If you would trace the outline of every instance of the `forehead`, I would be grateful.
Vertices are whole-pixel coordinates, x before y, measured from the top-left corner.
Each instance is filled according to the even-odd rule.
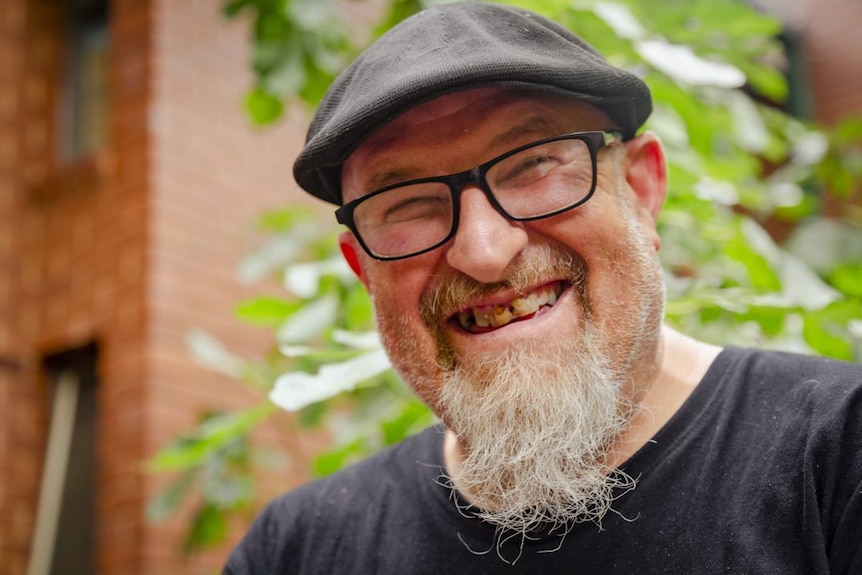
[[[563,133],[584,130],[610,129],[614,126],[604,113],[589,104],[561,94],[503,88],[480,88],[441,96],[411,109],[377,130],[354,151],[343,165],[342,178],[344,201],[349,201],[384,185],[412,178],[453,172],[470,168],[512,148],[530,141]]]

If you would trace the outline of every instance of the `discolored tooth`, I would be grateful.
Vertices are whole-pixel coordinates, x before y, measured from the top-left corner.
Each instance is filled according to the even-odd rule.
[[[490,316],[490,322],[492,327],[500,327],[511,322],[513,315],[510,309],[505,306],[496,306]]]
[[[547,303],[552,306],[556,304],[558,297],[556,290],[550,290]]]

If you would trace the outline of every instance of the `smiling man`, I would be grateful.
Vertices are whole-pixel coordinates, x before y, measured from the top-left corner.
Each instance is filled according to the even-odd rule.
[[[312,194],[340,206],[335,217],[349,229],[339,238],[344,256],[370,293],[384,345],[400,376],[439,417],[442,424],[342,472],[289,493],[270,504],[229,559],[225,573],[862,573],[862,370],[857,366],[801,356],[709,346],[662,327],[664,294],[656,224],[666,191],[664,155],[655,135],[637,132],[651,111],[649,90],[639,78],[615,68],[563,27],[522,9],[470,3],[434,7],[400,24],[359,57],[334,83],[321,105],[295,167],[296,180]]]

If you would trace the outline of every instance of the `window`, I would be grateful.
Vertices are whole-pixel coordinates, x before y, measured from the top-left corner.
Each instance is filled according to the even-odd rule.
[[[109,40],[108,27],[108,0],[71,0],[66,4],[65,61],[60,111],[60,157],[62,162],[71,163],[100,149],[106,142],[108,129],[107,120],[107,81]]]
[[[95,543],[96,447],[97,429],[96,406],[96,345],[90,345],[50,357],[45,360],[52,387],[51,413],[37,516],[28,575],[90,574],[95,572]]]

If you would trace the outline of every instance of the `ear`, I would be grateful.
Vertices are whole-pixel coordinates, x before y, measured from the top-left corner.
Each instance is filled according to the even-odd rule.
[[[660,240],[656,232],[656,223],[666,196],[667,186],[667,175],[665,155],[661,144],[655,133],[647,132],[626,143],[626,179],[629,186],[634,193],[635,206],[636,212],[644,225],[651,233],[654,244],[657,250],[660,245]]]
[[[358,244],[354,235],[350,231],[345,231],[339,235],[338,240],[340,249],[344,258],[352,270],[367,289],[368,287],[368,280],[361,263],[359,251],[362,249]]]

